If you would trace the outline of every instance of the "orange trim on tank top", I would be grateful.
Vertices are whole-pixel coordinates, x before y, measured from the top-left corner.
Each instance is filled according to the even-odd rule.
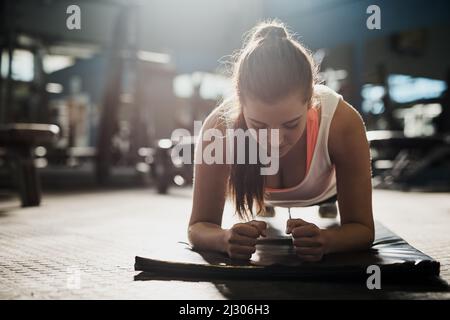
[[[306,159],[306,171],[305,176],[301,182],[297,185],[289,188],[272,188],[266,187],[265,190],[269,192],[286,192],[296,188],[300,184],[303,182],[307,175],[311,166],[312,159],[317,141],[319,130],[319,119],[318,108],[313,107],[308,110],[307,114],[306,133],[306,140],[307,138],[306,145],[307,152]]]

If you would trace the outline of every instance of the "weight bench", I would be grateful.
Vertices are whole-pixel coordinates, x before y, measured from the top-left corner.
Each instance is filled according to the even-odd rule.
[[[384,184],[387,186],[393,183],[401,184],[405,187],[412,184],[413,185],[427,177],[427,171],[440,163],[446,163],[450,157],[450,137],[441,136],[419,137],[406,137],[402,132],[381,130],[379,131],[368,131],[367,136],[370,143],[372,159],[372,171],[374,176],[380,176]],[[439,172],[438,176],[442,182],[447,179]],[[448,170],[442,173],[448,176]]]
[[[18,189],[21,201],[22,207],[39,206],[41,199],[41,188],[39,179],[34,162],[34,149],[36,146],[45,145],[51,142],[59,134],[59,129],[56,125],[44,124],[22,123],[12,123],[10,124],[4,124],[0,125],[0,148],[4,149],[3,156],[10,168],[11,175]]]

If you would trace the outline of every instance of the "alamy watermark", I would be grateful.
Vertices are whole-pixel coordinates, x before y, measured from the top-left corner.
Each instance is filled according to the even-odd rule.
[[[192,160],[191,149],[191,133],[186,129],[176,129],[172,132],[171,139],[175,144],[171,154],[172,160],[181,158],[184,164],[200,164],[204,163],[209,164],[255,164],[259,161],[262,166],[259,172],[263,175],[273,175],[277,173],[279,169],[279,129],[270,129],[270,140],[268,140],[269,133],[267,129],[226,129],[225,135],[219,129],[211,128],[201,131],[202,121],[194,121],[194,139],[198,142],[196,148],[196,156]],[[207,142],[204,150],[202,141]]]
[[[377,265],[371,265],[367,267],[366,272],[366,273],[371,275],[367,278],[366,285],[369,290],[373,290],[375,289],[380,290],[381,288],[381,270],[379,266]]]
[[[66,25],[67,29],[72,30],[81,30],[81,9],[78,5],[72,4],[67,7],[66,12],[69,16],[66,19]],[[369,5],[366,10],[366,14],[370,14],[366,21],[366,27],[370,30],[381,30],[381,8],[377,5]]]
[[[366,13],[371,15],[367,18],[366,23],[366,25],[369,30],[380,30],[381,28],[381,10],[379,6],[377,5],[371,5],[367,7]]]
[[[81,30],[81,10],[79,6],[77,5],[69,5],[66,10],[66,13],[70,15],[66,18],[66,25],[67,29],[72,30]]]

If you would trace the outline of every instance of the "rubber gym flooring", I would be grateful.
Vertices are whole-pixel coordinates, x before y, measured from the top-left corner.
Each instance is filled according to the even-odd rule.
[[[368,290],[365,283],[339,283],[295,281],[194,281],[150,279],[143,281],[134,280],[138,274],[133,267],[135,256],[152,248],[161,249],[167,244],[186,239],[186,228],[191,206],[192,188],[172,188],[169,195],[159,195],[152,189],[143,188],[102,190],[94,188],[79,191],[57,190],[45,193],[42,206],[33,208],[21,208],[17,198],[11,197],[0,202],[0,298],[5,299],[246,299],[320,299],[324,298],[383,299],[450,299],[450,292],[447,288],[411,287],[407,284],[391,286],[387,285],[380,290]],[[375,190],[373,204],[376,219],[405,239],[413,246],[441,262],[441,279],[450,283],[450,198],[448,193],[428,193]],[[306,219],[317,216],[317,208],[298,209],[291,210],[293,216]],[[282,226],[287,217],[287,209],[278,208],[276,219]],[[227,204],[224,217],[225,224],[230,225],[234,221]]]

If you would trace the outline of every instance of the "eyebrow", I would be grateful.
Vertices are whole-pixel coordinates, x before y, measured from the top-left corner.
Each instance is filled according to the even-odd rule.
[[[283,125],[288,124],[295,121],[299,119],[304,115],[302,114],[303,115],[298,116],[295,118],[290,120],[283,123]],[[262,124],[263,125],[267,125],[266,123],[259,121],[255,119],[249,117],[250,120],[256,123]]]

